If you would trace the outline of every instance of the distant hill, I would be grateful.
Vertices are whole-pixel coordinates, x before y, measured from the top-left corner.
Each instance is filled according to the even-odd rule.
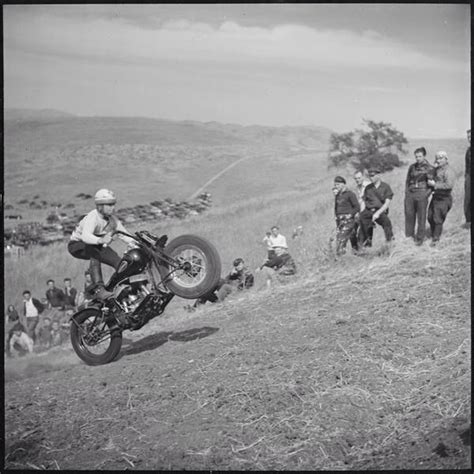
[[[98,187],[110,187],[119,191],[122,206],[140,204],[167,197],[177,200],[185,199],[224,169],[239,160],[239,164],[215,182],[209,191],[216,196],[215,204],[233,201],[238,193],[238,199],[265,194],[267,189],[275,191],[275,182],[279,183],[280,190],[291,189],[300,178],[304,180],[315,172],[315,154],[325,155],[331,130],[323,127],[290,127],[246,126],[213,122],[177,121],[138,117],[79,117],[52,110],[37,111],[5,109],[4,147],[5,191],[6,202],[23,215],[37,214],[29,204],[17,206],[20,201],[31,202],[36,196],[49,202],[74,203],[74,196],[80,193],[92,194]],[[302,164],[297,156],[301,153],[306,154]],[[90,203],[84,202],[82,212]]]
[[[46,121],[54,119],[58,119],[70,117],[74,117],[75,115],[69,113],[54,109],[35,109],[13,108],[5,108],[4,111],[4,121]]]

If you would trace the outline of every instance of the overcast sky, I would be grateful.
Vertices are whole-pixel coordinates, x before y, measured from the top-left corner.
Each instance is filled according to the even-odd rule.
[[[12,5],[3,7],[4,29],[4,107],[53,108],[81,115],[137,116],[247,124],[280,125],[323,125],[341,133],[360,126],[362,118],[389,121],[410,137],[464,137],[470,121],[470,5],[325,4],[209,5]]]

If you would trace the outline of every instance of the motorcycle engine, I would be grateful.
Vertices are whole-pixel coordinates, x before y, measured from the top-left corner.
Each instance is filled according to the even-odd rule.
[[[129,278],[129,284],[122,284],[115,290],[116,294],[116,300],[122,307],[125,314],[132,314],[144,299],[151,292],[147,287],[148,280],[145,275],[141,274]]]

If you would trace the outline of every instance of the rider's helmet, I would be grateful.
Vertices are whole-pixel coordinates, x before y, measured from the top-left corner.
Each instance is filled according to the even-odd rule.
[[[114,204],[116,203],[116,199],[115,195],[111,190],[107,189],[101,189],[96,192],[94,199],[96,205],[97,204]]]

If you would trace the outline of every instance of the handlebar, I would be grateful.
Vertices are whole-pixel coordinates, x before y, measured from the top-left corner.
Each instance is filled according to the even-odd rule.
[[[159,237],[155,236],[146,230],[140,231],[135,232],[135,236],[119,230],[116,230],[113,234],[113,235],[117,234],[121,234],[139,242],[144,242],[152,246],[154,246],[159,238]]]

